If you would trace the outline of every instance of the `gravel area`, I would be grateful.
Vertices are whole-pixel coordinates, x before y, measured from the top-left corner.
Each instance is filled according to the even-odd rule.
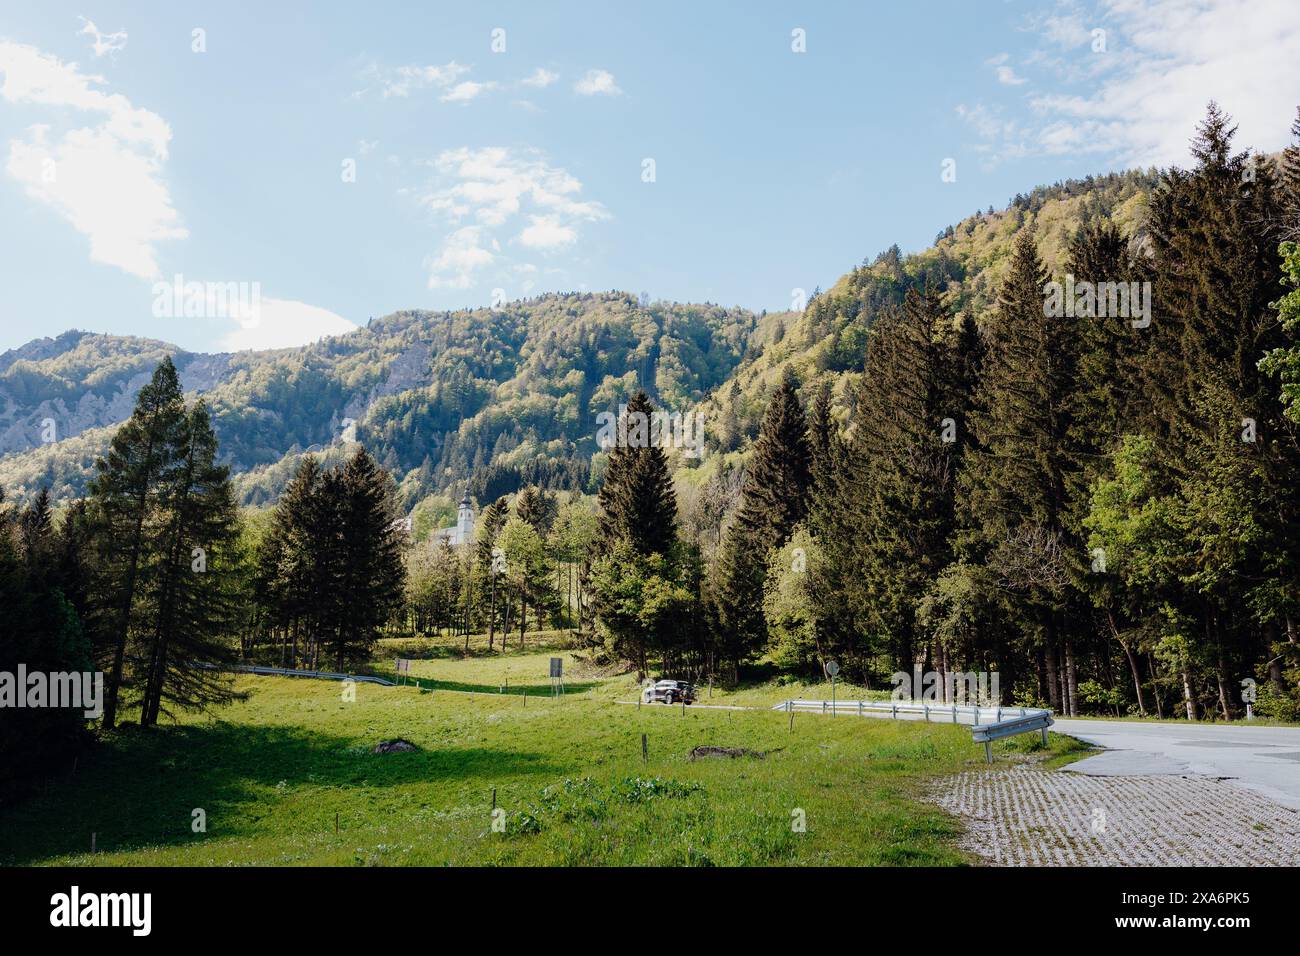
[[[939,805],[963,819],[968,828],[962,846],[994,866],[1161,866],[1300,865],[1300,812],[1219,780],[1203,776],[1085,776],[1024,764],[961,773],[945,780],[932,796]]]

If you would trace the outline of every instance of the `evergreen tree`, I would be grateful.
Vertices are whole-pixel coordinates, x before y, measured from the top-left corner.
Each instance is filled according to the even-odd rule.
[[[202,665],[233,663],[237,653],[232,637],[235,618],[227,582],[236,569],[231,559],[239,523],[227,466],[216,464],[218,446],[206,404],[199,400],[186,417],[183,448],[159,501],[165,524],[157,539],[161,553],[149,600],[149,613],[141,630],[139,671],[143,686],[140,725],[156,725],[165,701],[191,711],[232,699],[232,693],[223,675]]]
[[[864,375],[860,383],[852,452],[857,474],[868,480],[856,482],[857,501],[844,501],[844,508],[858,511],[858,553],[865,617],[893,637],[891,650],[896,670],[910,670],[916,658],[915,608],[918,598],[952,559],[950,543],[955,527],[955,491],[958,466],[967,431],[970,396],[965,390],[966,356],[957,346],[958,335],[936,288],[908,291],[902,309],[886,312],[873,329]]]
[[[608,551],[616,541],[625,541],[639,554],[646,556],[653,554],[669,555],[677,539],[675,495],[665,453],[653,440],[653,406],[644,392],[639,392],[629,402],[618,424],[618,432],[598,497],[600,512],[601,552]]]
[[[1062,626],[1071,581],[1081,572],[1082,544],[1069,529],[1073,495],[1083,494],[1081,462],[1070,438],[1075,414],[1078,336],[1070,318],[1045,308],[1047,278],[1029,229],[1018,236],[988,332],[988,346],[973,425],[976,441],[963,474],[964,557],[991,566],[1006,597],[1010,612],[1030,640],[1028,650],[1042,651],[1050,701],[1074,714],[1076,675],[1071,635]]]
[[[142,578],[150,576],[160,547],[156,537],[160,523],[153,520],[159,508],[159,497],[170,480],[184,447],[185,409],[177,372],[169,356],[164,358],[140,392],[131,418],[114,434],[107,456],[96,461],[96,475],[91,484],[91,505],[98,553],[95,562],[94,600],[97,614],[103,618],[108,664],[103,725],[111,729],[116,723],[128,643],[136,617],[137,592]]]
[[[807,514],[813,464],[806,420],[793,377],[786,376],[769,403],[759,437],[753,448],[743,485],[741,503],[723,541],[719,560],[716,596],[722,651],[735,672],[743,659],[761,648],[767,639],[763,608],[764,588],[770,550],[780,547]]]
[[[401,556],[401,536],[395,492],[390,476],[376,464],[364,448],[358,448],[338,475],[337,482],[326,482],[326,493],[337,495],[339,559],[341,564],[333,607],[334,619],[331,630],[336,663],[341,671],[345,661],[365,661],[381,629],[401,603],[404,569]]]

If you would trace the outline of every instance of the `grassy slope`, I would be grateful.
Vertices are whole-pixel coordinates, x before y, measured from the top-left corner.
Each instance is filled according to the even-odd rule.
[[[339,684],[308,680],[241,677],[250,698],[212,715],[148,733],[124,730],[79,765],[75,778],[60,780],[0,820],[0,862],[121,865],[616,864],[656,865],[881,864],[951,865],[967,861],[953,845],[957,823],[919,798],[928,780],[983,760],[966,727],[796,716],[793,734],[783,713],[619,705],[634,689],[629,677],[570,681],[571,694],[561,702],[549,699],[545,649],[531,648],[504,656],[417,660],[416,673],[441,685],[492,689],[474,694],[359,684],[356,703],[342,702]],[[689,761],[690,748],[708,743],[770,752],[766,759]],[[370,754],[374,742],[399,736],[418,744],[421,753]],[[644,799],[623,782],[640,777],[676,783]],[[507,834],[491,833],[491,789],[507,815]],[[771,688],[741,692],[735,700],[783,697]],[[191,832],[193,809],[207,811],[207,833]],[[807,833],[792,833],[792,810],[806,812]],[[641,733],[649,737],[649,763],[640,754]],[[515,694],[495,693],[507,675]],[[1072,741],[1056,738],[1052,750],[1065,752]],[[88,855],[92,830],[101,853]]]

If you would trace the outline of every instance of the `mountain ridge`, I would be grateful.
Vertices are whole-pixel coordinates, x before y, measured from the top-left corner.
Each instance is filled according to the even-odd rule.
[[[905,256],[895,246],[844,273],[826,292],[817,291],[801,312],[758,312],[708,303],[646,302],[627,292],[549,293],[492,308],[396,311],[352,332],[295,348],[198,354],[157,339],[73,331],[34,340],[0,355],[0,488],[21,499],[48,485],[57,501],[81,494],[114,426],[128,416],[136,393],[163,354],[173,356],[187,394],[203,396],[212,407],[217,432],[244,504],[272,502],[304,451],[325,449],[344,441],[344,422],[356,423],[346,438],[363,442],[396,477],[408,507],[434,493],[456,494],[489,467],[531,475],[553,485],[593,491],[603,456],[595,445],[596,413],[612,409],[644,386],[659,405],[705,413],[710,452],[703,463],[679,463],[694,483],[743,458],[771,389],[788,370],[809,390],[828,388],[841,421],[853,415],[852,379],[861,372],[868,331],[880,310],[898,303],[908,287],[938,282],[957,313],[981,322],[991,306],[1013,239],[1024,228],[1032,228],[1049,271],[1059,271],[1066,243],[1086,220],[1109,218],[1140,246],[1147,199],[1157,173],[1137,170],[1057,183],[1016,196],[1004,209],[976,213],[941,231],[930,248]],[[58,443],[42,442],[44,427],[54,420]]]

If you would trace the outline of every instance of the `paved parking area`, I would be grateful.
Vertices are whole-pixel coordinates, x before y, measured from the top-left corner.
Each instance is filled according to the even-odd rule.
[[[1164,723],[1131,721],[1058,719],[1052,729],[1106,748],[1104,752],[1072,764],[1068,771],[1092,776],[1165,775],[1191,775],[1230,780],[1234,785],[1256,792],[1286,806],[1300,811],[1300,728],[1251,726],[1243,723],[1221,724]]]

